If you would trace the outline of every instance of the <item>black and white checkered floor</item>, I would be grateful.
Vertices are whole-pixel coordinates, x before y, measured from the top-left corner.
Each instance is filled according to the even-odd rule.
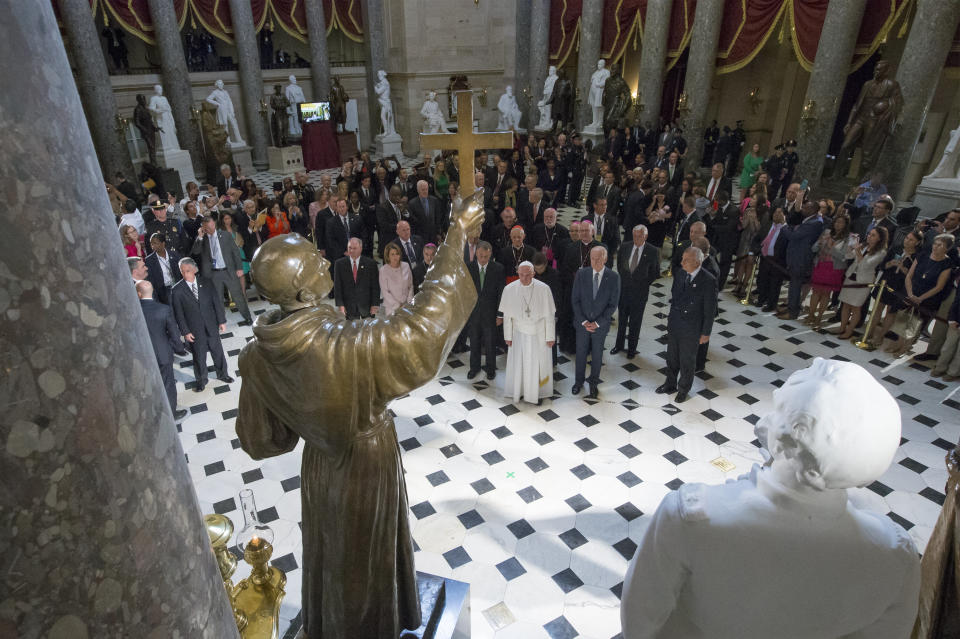
[[[561,358],[554,397],[539,407],[502,399],[502,367],[495,382],[466,382],[465,356],[452,356],[434,381],[392,404],[404,456],[418,569],[470,583],[473,638],[614,637],[619,633],[619,594],[627,563],[662,496],[686,482],[718,483],[747,471],[759,458],[752,426],[771,407],[771,391],[815,356],[849,359],[867,367],[900,402],[904,436],[894,463],[878,483],[850,492],[855,504],[889,516],[907,529],[922,551],[944,501],[944,455],[960,437],[960,403],[954,397],[959,387],[931,379],[922,365],[856,349],[850,344],[759,313],[724,294],[706,373],[698,376],[691,399],[678,408],[652,390],[661,382],[669,280],[661,280],[653,289],[636,360],[606,355],[599,402],[569,395],[574,363]],[[193,392],[190,362],[182,361],[177,371],[180,406],[190,409],[179,433],[203,512],[224,513],[241,525],[237,491],[252,488],[262,519],[276,531],[274,563],[288,573],[281,632],[299,612],[301,595],[300,447],[287,455],[262,462],[253,461],[240,449],[234,428],[240,380],[229,386],[213,380],[201,394]],[[223,342],[233,372],[240,347],[253,335],[250,327],[238,327],[239,314],[231,312]],[[727,459],[735,467],[724,473],[710,461]],[[251,307],[260,314],[268,304],[254,300]]]

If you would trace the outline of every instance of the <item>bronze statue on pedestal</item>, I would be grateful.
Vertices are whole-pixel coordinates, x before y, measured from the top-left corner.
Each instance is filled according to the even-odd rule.
[[[889,135],[893,132],[903,107],[903,99],[900,86],[897,81],[888,78],[889,64],[886,60],[879,60],[875,66],[873,78],[865,83],[843,129],[845,135],[842,146],[837,156],[837,169],[846,164],[846,156],[859,143],[862,150],[862,158],[859,173],[864,174],[870,173],[875,166],[882,148]]]
[[[603,87],[602,102],[604,111],[604,130],[607,131],[612,128],[618,128],[622,126],[622,122],[631,104],[631,97],[629,87],[621,75],[619,63],[612,65],[610,75]]]
[[[338,76],[333,76],[329,96],[330,94],[331,116],[337,133],[344,131],[346,120],[346,107],[349,97],[339,80]]]
[[[156,125],[150,112],[146,104],[145,96],[137,93],[136,98],[137,105],[134,109],[133,115],[134,123],[146,145],[150,164],[156,165],[155,144],[156,146],[156,132],[160,129]]]
[[[280,308],[265,313],[255,320],[254,339],[245,346],[238,360],[242,379],[236,428],[242,448],[256,460],[292,451],[301,437],[306,441],[301,469],[303,557],[303,635],[308,638],[386,639],[399,637],[402,629],[416,629],[421,623],[412,538],[408,521],[408,501],[399,446],[388,403],[429,381],[438,373],[478,299],[462,254],[467,235],[478,233],[485,217],[481,193],[463,200],[418,294],[389,317],[349,321],[325,301],[332,285],[328,263],[307,240],[293,233],[268,240],[253,257],[251,274],[259,292]]]
[[[284,95],[282,86],[278,84],[274,86],[274,94],[270,97],[271,119],[270,117],[271,133],[274,146],[278,147],[282,147],[286,146],[287,139],[287,125],[288,116],[287,109],[291,104],[288,98]]]

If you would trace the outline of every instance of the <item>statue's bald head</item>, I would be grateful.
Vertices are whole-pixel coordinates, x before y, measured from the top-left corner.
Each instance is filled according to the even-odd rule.
[[[251,263],[251,275],[257,290],[271,302],[280,306],[285,312],[319,304],[332,288],[332,280],[329,273],[329,262],[318,253],[312,244],[300,235],[292,233],[274,237],[266,241],[256,252]]]

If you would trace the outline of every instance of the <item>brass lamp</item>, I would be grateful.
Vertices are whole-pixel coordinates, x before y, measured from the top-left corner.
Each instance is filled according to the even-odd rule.
[[[759,108],[763,101],[760,97],[761,87],[756,87],[752,89],[748,95],[748,100],[751,106],[753,113],[756,114],[759,112]]]
[[[800,119],[804,126],[808,128],[817,122],[816,109],[816,102],[813,100],[808,100],[802,108]]]

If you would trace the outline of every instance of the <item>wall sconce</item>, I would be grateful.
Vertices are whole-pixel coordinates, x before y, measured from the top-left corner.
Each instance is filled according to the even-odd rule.
[[[690,111],[687,94],[683,92],[678,96],[677,110],[682,118],[685,118]]]
[[[581,95],[581,91],[579,87],[575,87],[575,102],[578,106],[581,103],[582,99]]]
[[[262,116],[266,116],[269,110],[269,103],[265,98],[261,97],[259,102],[258,111]]]
[[[816,107],[816,102],[813,100],[808,100],[802,108],[800,119],[802,124],[808,129],[817,122]]]
[[[485,87],[478,91],[478,101],[479,105],[483,108],[487,108],[488,89]]]
[[[748,100],[751,106],[753,113],[758,114],[760,106],[763,101],[760,97],[761,87],[755,87],[748,95]]]
[[[645,107],[643,100],[642,93],[638,90],[635,94],[633,100],[633,105],[635,112],[635,116],[638,117]]]
[[[115,131],[121,138],[124,137],[129,122],[128,118],[123,117],[118,113],[115,117]]]

